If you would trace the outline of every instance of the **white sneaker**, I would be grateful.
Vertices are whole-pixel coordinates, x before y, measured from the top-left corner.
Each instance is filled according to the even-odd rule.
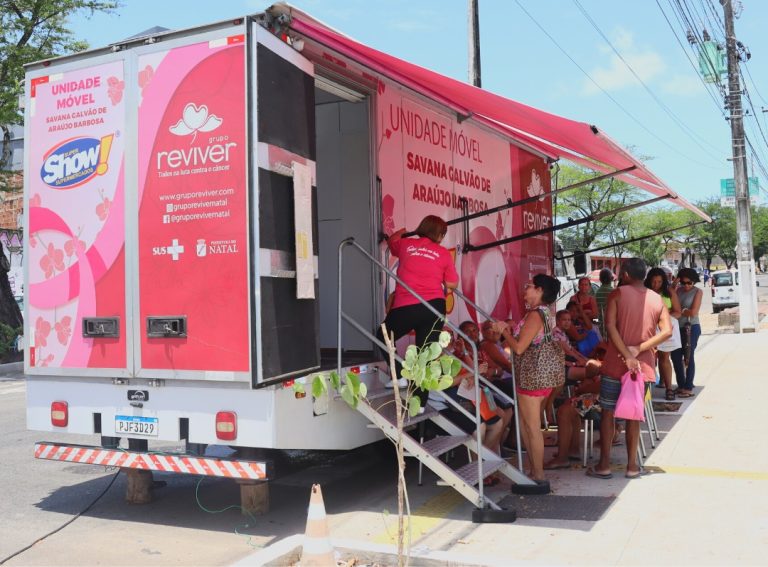
[[[402,378],[398,380],[398,384],[399,388],[407,388],[408,384],[408,383],[407,379],[403,378]],[[389,381],[385,383],[385,388],[388,388],[393,389],[394,387],[393,381]]]

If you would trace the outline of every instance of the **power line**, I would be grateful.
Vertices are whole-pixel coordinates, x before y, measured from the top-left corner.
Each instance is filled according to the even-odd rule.
[[[713,101],[717,109],[721,116],[725,117],[725,113],[722,106],[722,101],[719,101],[706,84],[699,73],[699,69],[698,68],[691,58],[687,50],[681,41],[676,32],[672,23],[658,0],[655,0],[657,5],[669,27],[674,37],[681,48],[688,61],[693,69],[695,74],[703,84],[705,90]]]
[[[579,2],[579,0],[573,0],[573,2],[592,26],[619,58],[648,93],[669,117],[688,135],[689,139],[695,143],[703,150],[716,159],[720,159],[722,157],[712,153],[700,143],[695,140],[692,136],[698,138],[715,150],[715,152],[720,152],[719,149],[700,136],[683,122],[651,89],[641,78],[629,63],[616,48],[590,15]]]
[[[748,65],[743,61],[741,66],[746,72],[751,82],[758,97],[762,100],[764,104],[768,105],[768,101],[762,96],[757,87],[757,85],[752,76]]]
[[[724,37],[725,31],[724,23],[721,16],[716,9],[712,0],[705,0],[705,6],[709,9],[715,21],[718,26],[721,33]]]
[[[675,0],[679,13],[678,20],[683,28],[687,28],[688,32],[692,34],[698,43],[703,46],[705,41],[701,33],[699,33],[687,4],[685,2],[681,3],[681,0]],[[719,74],[714,63],[710,58],[706,50],[702,49],[698,54],[701,58],[703,56],[711,71],[716,83],[722,88],[722,85]],[[668,1],[674,12],[675,10],[672,0]],[[686,7],[683,8],[683,3]]]
[[[692,162],[707,168],[714,169],[712,165],[697,160],[687,155],[660,137],[629,111],[602,87],[557,41],[523,6],[519,0],[514,0],[518,6],[529,18],[575,66],[602,92],[621,110],[644,130],[654,138],[679,155]]]

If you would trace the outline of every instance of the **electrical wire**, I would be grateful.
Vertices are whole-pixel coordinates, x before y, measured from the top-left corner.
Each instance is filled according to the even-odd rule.
[[[630,64],[617,49],[578,0],[572,0],[582,14],[629,70],[646,91],[661,108],[696,145],[715,159],[721,159],[723,155],[717,155],[722,151],[698,134],[689,127],[660,99],[642,79]],[[718,154],[714,154],[695,139],[694,137],[709,145]]]
[[[82,510],[60,526],[44,535],[25,547],[0,560],[0,565],[6,564],[6,562],[23,553],[42,541],[64,529],[65,528],[91,509],[109,490],[116,480],[120,473],[119,469],[112,477],[110,481],[100,494],[89,504]]]
[[[690,14],[687,3],[683,0],[674,0],[678,8],[679,15],[678,20],[681,24],[681,26],[691,32],[699,44],[703,46],[705,41],[702,35],[698,30],[693,18]],[[721,79],[714,63],[711,59],[706,51],[702,49],[698,54],[701,57],[706,61],[718,86],[722,87]],[[672,0],[668,1],[674,12],[675,8]]]
[[[249,528],[258,523],[253,514],[241,506],[235,504],[227,506],[221,509],[215,510],[207,508],[200,500],[199,491],[201,485],[206,476],[201,476],[198,481],[195,488],[195,495],[196,503],[203,512],[214,515],[223,513],[232,510],[239,510],[250,518],[252,524],[248,523],[237,525],[234,530],[234,533],[239,536],[247,538],[246,541],[247,545],[254,549],[260,549],[264,546],[252,543],[253,535],[242,533],[238,530],[242,527]]]
[[[677,148],[659,136],[649,128],[601,86],[557,41],[524,7],[519,0],[514,0],[518,6],[528,17],[573,64],[604,94],[625,114],[655,139],[682,157],[693,163],[709,169],[715,169],[711,164],[700,161],[682,152]]]
[[[712,0],[704,0],[705,5],[709,10],[720,31],[724,37],[725,32],[725,28],[724,23],[721,15],[717,11]]]
[[[672,23],[658,0],[655,0],[657,5],[669,27],[669,28],[683,52],[695,73],[704,86],[705,90],[713,101],[717,109],[721,116],[725,117],[722,100],[718,101],[717,97],[712,92],[701,76],[697,66],[692,59],[684,45],[678,36]]]

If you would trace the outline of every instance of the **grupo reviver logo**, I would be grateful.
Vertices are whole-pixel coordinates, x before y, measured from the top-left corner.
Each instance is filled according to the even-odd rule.
[[[97,175],[104,175],[109,169],[108,160],[115,135],[111,134],[101,138],[83,137],[71,138],[62,142],[53,148],[45,155],[41,171],[42,181],[52,188],[59,189],[72,189],[85,183]]]
[[[170,132],[179,136],[183,136],[193,134],[192,142],[195,140],[198,131],[203,132],[209,132],[214,130],[222,124],[223,120],[214,114],[210,114],[207,105],[202,105],[198,106],[190,102],[185,107],[182,114],[182,119],[169,128]]]
[[[531,197],[539,196],[544,194],[544,187],[541,180],[540,176],[536,170],[532,170],[531,175],[531,181],[527,187],[527,192],[530,198]]]

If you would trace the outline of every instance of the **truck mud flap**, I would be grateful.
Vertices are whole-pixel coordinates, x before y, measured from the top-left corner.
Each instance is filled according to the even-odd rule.
[[[268,463],[262,462],[191,455],[179,453],[143,452],[60,443],[38,442],[35,446],[34,456],[38,459],[155,471],[239,479],[268,480]]]

